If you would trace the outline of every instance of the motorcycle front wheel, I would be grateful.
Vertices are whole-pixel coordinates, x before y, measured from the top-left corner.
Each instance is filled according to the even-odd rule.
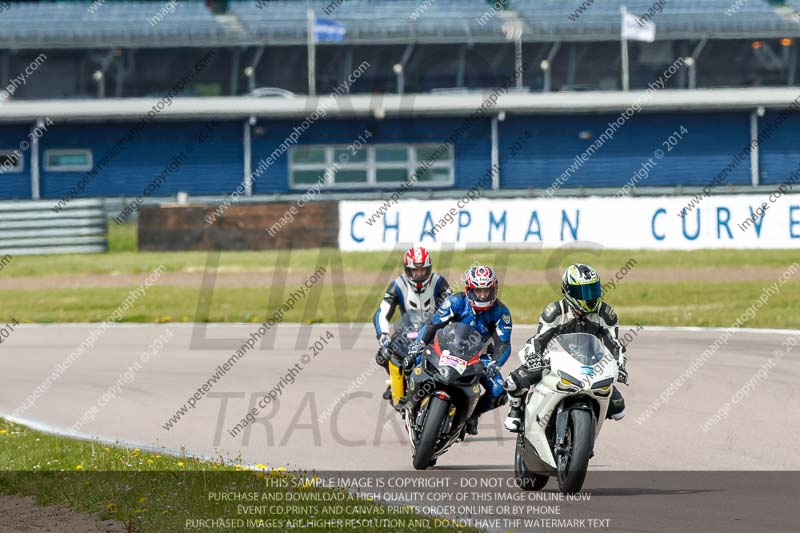
[[[420,470],[427,469],[431,464],[432,457],[436,450],[436,446],[448,409],[449,402],[433,395],[430,400],[427,410],[428,410],[419,439],[415,447],[415,451],[413,457],[413,465],[415,469]]]
[[[591,452],[594,429],[593,417],[589,411],[581,409],[573,409],[570,413],[566,431],[564,451],[557,456],[557,469],[559,489],[564,494],[573,494],[579,492],[582,487],[586,475]]]

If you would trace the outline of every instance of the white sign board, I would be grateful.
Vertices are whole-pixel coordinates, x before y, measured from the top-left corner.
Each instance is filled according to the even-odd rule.
[[[597,243],[608,249],[683,249],[725,248],[744,249],[800,248],[800,195],[783,195],[777,198],[765,194],[713,196],[698,199],[692,196],[637,198],[602,197],[504,200],[482,199],[468,201],[453,199],[424,201],[408,200],[393,204],[380,201],[342,201],[339,205],[340,224],[339,245],[343,251],[391,250],[399,243],[417,242],[435,250],[445,243],[459,247],[536,245],[551,249],[576,241]]]

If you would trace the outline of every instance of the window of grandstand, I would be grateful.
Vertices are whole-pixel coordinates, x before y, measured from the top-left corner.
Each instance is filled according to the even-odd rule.
[[[45,170],[59,172],[87,171],[92,168],[92,157],[91,150],[87,149],[54,149],[52,150],[45,150]]]
[[[365,146],[355,151],[352,146],[339,145],[335,146],[296,146],[291,149],[290,160],[290,184],[292,188],[303,188],[318,183],[335,188],[352,188],[375,187],[390,185],[394,186],[405,182],[416,170],[416,181],[435,186],[448,186],[454,184],[454,159],[452,146],[448,144],[445,153],[436,153],[441,150],[440,145],[385,145]]]
[[[24,159],[18,151],[8,150],[0,150],[0,174],[22,172],[23,170]]]

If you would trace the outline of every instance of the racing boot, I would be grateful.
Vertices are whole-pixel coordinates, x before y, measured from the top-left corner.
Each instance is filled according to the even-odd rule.
[[[522,406],[522,399],[509,395],[509,400],[510,410],[504,424],[507,430],[514,433],[519,433],[522,428],[524,413]]]
[[[607,419],[620,420],[625,416],[625,403],[623,397],[615,385],[610,398],[606,417]]]

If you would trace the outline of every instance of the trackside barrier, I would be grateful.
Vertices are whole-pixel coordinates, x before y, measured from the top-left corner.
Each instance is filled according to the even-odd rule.
[[[108,251],[108,227],[102,200],[86,199],[75,199],[57,213],[52,210],[52,201],[28,201],[0,202],[0,254],[19,255],[30,255],[72,253],[99,253]]]

